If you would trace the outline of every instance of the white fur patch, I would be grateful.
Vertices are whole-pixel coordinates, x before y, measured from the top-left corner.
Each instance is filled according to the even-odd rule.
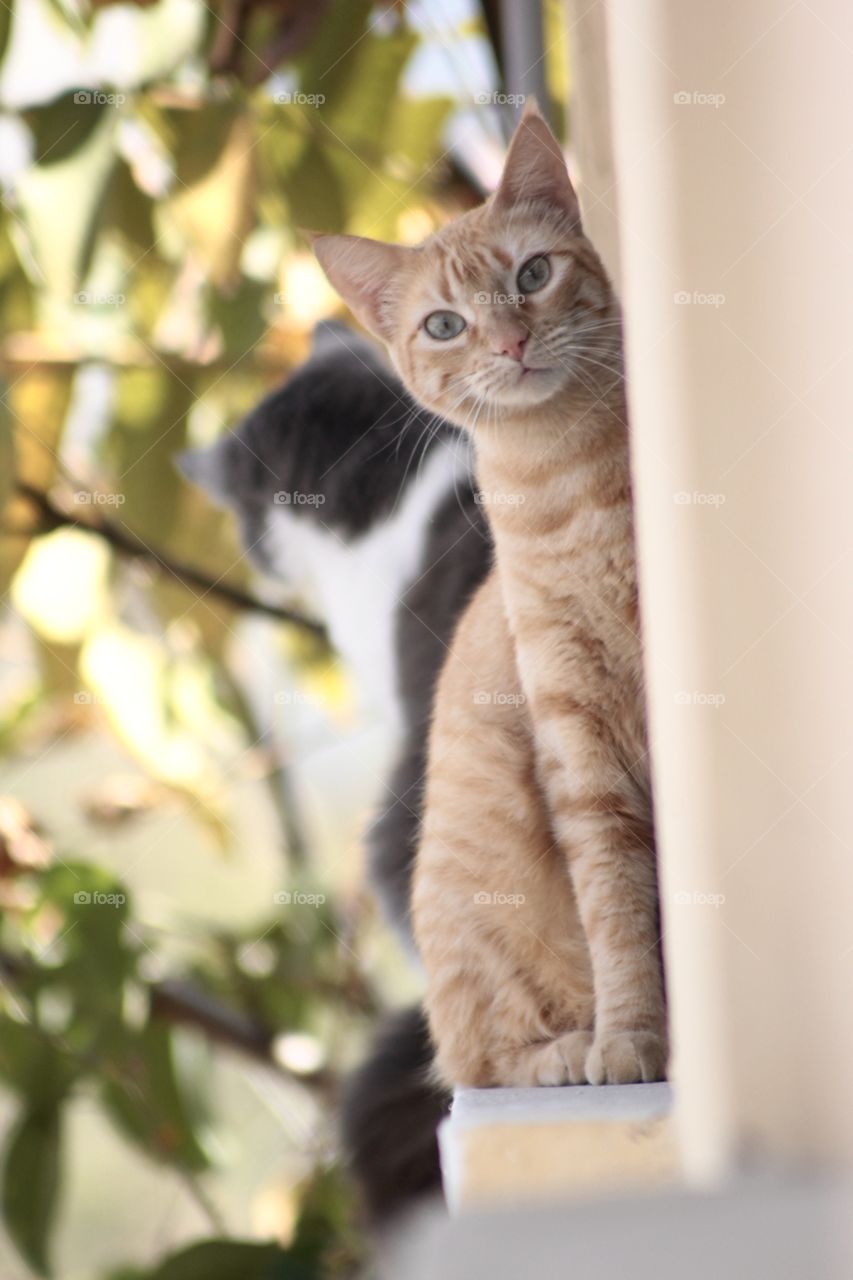
[[[443,442],[433,448],[390,515],[365,534],[349,543],[323,523],[322,508],[310,516],[290,507],[275,507],[268,519],[268,548],[281,579],[300,593],[327,625],[332,643],[349,666],[362,701],[396,729],[401,726],[394,645],[396,614],[400,599],[419,573],[431,521],[437,508],[458,481],[470,474],[467,452],[461,443]]]

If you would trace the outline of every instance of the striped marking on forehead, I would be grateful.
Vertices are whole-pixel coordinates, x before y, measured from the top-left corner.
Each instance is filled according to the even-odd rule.
[[[554,251],[574,260],[604,285],[609,287],[609,279],[605,269],[592,245],[582,239],[576,239],[569,250],[559,251]]]
[[[486,279],[495,271],[496,260],[493,252],[489,253],[485,248],[459,243],[452,245],[436,245],[436,281],[444,296],[449,297],[457,290]]]

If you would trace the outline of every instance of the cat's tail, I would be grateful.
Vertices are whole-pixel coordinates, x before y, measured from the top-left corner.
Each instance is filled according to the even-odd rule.
[[[436,1128],[448,1109],[450,1097],[430,1080],[433,1053],[424,1013],[419,1005],[390,1014],[378,1031],[368,1060],[351,1075],[344,1088],[341,1112],[342,1141],[352,1173],[359,1186],[365,1215],[371,1228],[380,1233],[441,1188]]]

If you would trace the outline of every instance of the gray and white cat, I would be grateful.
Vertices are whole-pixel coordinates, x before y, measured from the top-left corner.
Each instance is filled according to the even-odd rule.
[[[456,431],[417,405],[404,390],[375,346],[337,321],[318,325],[310,357],[284,384],[265,397],[234,430],[206,449],[184,452],[177,461],[186,477],[235,514],[246,553],[253,564],[297,595],[328,630],[332,644],[349,667],[360,696],[396,730],[398,756],[378,818],[369,834],[371,873],[380,898],[396,928],[408,936],[409,874],[417,837],[426,738],[434,686],[457,616],[491,564],[491,541],[472,483],[467,452]]]
[[[492,562],[491,539],[475,491],[465,448],[456,431],[412,401],[375,346],[338,322],[326,322],[317,327],[310,358],[229,433],[207,449],[186,452],[177,460],[186,477],[235,514],[247,556],[259,568],[297,594],[327,627],[332,643],[350,669],[360,693],[396,731],[396,759],[367,839],[371,878],[386,913],[407,942],[411,941],[409,906],[412,869],[418,840],[429,721],[434,687],[457,619]],[[349,1083],[343,1105],[344,1139],[371,1218],[385,1221],[415,1196],[437,1184],[435,1130],[447,1100],[424,1082],[432,1053],[420,1008],[400,1012],[383,1028],[371,1057]]]

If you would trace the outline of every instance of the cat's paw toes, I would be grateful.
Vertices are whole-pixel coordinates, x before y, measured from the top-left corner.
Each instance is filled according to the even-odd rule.
[[[542,1086],[560,1086],[568,1084],[586,1084],[585,1063],[592,1041],[592,1033],[587,1031],[573,1031],[562,1035],[538,1048],[535,1058],[532,1083]]]
[[[656,1081],[666,1078],[667,1044],[665,1038],[652,1032],[642,1031],[624,1031],[605,1034],[594,1040],[586,1059],[585,1066],[586,1077],[591,1084],[619,1084]]]
[[[565,1071],[565,1079],[560,1082],[575,1085],[587,1083],[586,1062],[594,1039],[590,1031],[572,1031],[561,1036],[554,1042]]]

